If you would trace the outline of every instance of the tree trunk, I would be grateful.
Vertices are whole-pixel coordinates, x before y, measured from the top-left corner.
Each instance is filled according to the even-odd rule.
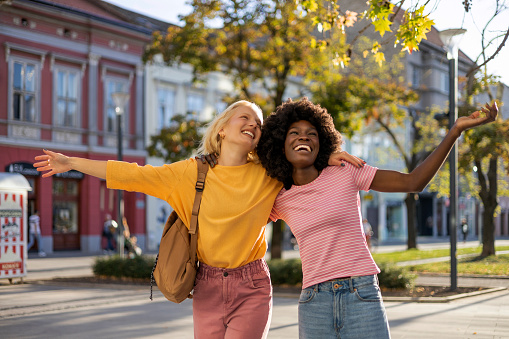
[[[273,222],[272,238],[271,245],[271,259],[280,259],[282,256],[282,220],[278,220],[275,222]]]
[[[405,199],[406,209],[407,207],[407,231],[408,235],[407,242],[407,249],[412,249],[417,248],[416,245],[416,206],[415,193],[408,193]]]
[[[494,219],[493,217],[496,206],[489,206],[484,205],[484,211],[482,219],[483,221],[482,236],[482,240],[483,246],[481,256],[484,257],[492,255],[495,255],[494,227]]]
[[[497,199],[498,186],[497,177],[497,169],[498,157],[492,157],[489,162],[489,168],[487,174],[488,184],[487,186],[483,172],[478,170],[478,176],[481,186],[480,196],[484,207],[482,237],[483,247],[481,256],[495,255],[494,223],[494,216],[495,210],[498,204]],[[478,162],[479,166],[480,162]]]

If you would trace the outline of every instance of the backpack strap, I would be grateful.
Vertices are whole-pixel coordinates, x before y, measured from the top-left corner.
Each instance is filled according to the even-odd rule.
[[[196,261],[197,247],[198,215],[203,191],[205,184],[205,180],[209,167],[208,163],[203,163],[199,160],[197,160],[198,170],[198,174],[197,181],[195,187],[196,192],[195,197],[189,229],[190,238],[190,246],[189,250],[190,252],[191,262],[194,266]]]

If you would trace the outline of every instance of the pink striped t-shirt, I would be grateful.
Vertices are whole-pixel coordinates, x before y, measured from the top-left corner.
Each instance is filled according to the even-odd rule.
[[[373,259],[365,241],[360,205],[359,190],[368,191],[377,169],[377,168],[366,165],[361,169],[346,162],[344,167],[338,166],[330,166],[324,169],[314,181],[302,186],[292,186],[290,190],[282,189],[277,197],[270,216],[272,220],[284,219],[290,227],[298,242],[302,264],[304,288],[326,281],[337,278],[378,274],[380,271]]]

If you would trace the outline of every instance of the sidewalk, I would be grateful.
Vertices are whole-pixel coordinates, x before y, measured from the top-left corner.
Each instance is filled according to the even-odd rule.
[[[44,337],[103,338],[174,338],[193,339],[192,314],[192,302],[188,300],[178,305],[168,301],[156,289],[154,301],[148,301],[149,288],[144,286],[97,286],[81,284],[36,284],[35,281],[63,277],[72,277],[92,275],[91,267],[96,257],[72,252],[57,252],[45,258],[30,255],[28,261],[28,276],[23,280],[35,283],[9,285],[7,280],[0,280],[0,317],[2,325],[1,338],[23,339]],[[456,300],[446,303],[416,303],[384,300],[391,328],[392,339],[405,338],[429,339],[444,338],[509,338],[509,291],[505,289],[497,292]],[[298,294],[288,298],[275,294],[272,321],[268,339],[298,338],[297,314]],[[509,279],[472,278],[459,277],[458,286],[509,286]],[[449,285],[449,277],[445,275],[420,276],[417,283]],[[418,247],[448,248],[448,242],[424,242]],[[404,250],[405,244],[390,245],[391,250]],[[298,255],[298,251],[285,251],[283,257]],[[473,241],[464,245],[476,245]],[[384,250],[390,247],[381,246]],[[496,240],[496,245],[502,244]]]

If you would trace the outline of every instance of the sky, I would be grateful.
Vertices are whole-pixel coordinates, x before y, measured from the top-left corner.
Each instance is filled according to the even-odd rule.
[[[480,30],[484,27],[486,22],[493,14],[495,8],[490,8],[490,4],[494,4],[496,0],[471,0],[472,7],[469,12],[465,13],[462,0],[431,0],[426,7],[426,11],[435,22],[435,27],[439,30],[454,28],[463,28],[467,30],[460,43],[459,48],[474,61],[481,51]],[[186,4],[187,0],[106,0],[109,2],[121,7],[170,23],[179,24],[178,15],[190,13],[191,7]],[[501,81],[509,86],[509,40],[501,51],[488,65],[488,72],[501,77]],[[495,21],[489,26],[493,32],[489,34],[496,34],[496,31],[506,31],[509,26],[509,8]],[[488,56],[493,53],[501,40],[488,50]],[[415,3],[415,0],[409,3]]]

